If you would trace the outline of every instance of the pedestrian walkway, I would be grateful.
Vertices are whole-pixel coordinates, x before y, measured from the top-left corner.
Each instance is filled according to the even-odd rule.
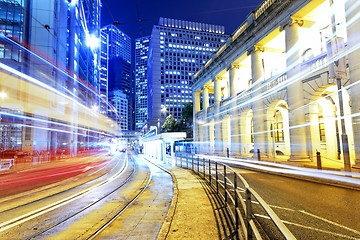
[[[157,239],[224,239],[229,234],[226,226],[223,226],[219,219],[224,218],[224,213],[219,207],[215,195],[209,187],[195,174],[191,171],[177,167],[173,167],[169,164],[165,164],[155,159],[148,159],[172,172],[173,176],[174,188],[173,201],[168,212],[168,216]]]

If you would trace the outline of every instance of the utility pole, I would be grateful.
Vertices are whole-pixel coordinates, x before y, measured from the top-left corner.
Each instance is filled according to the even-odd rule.
[[[338,93],[339,105],[341,124],[341,128],[342,132],[341,135],[343,154],[344,163],[344,167],[346,172],[351,172],[351,167],[349,149],[348,137],[346,133],[345,123],[345,119],[343,101],[342,85],[341,80],[347,78],[345,61],[344,57],[339,57],[344,51],[344,39],[338,36],[337,35],[336,27],[337,25],[335,17],[335,11],[334,0],[330,0],[331,10],[332,8],[331,21],[333,37],[328,41],[328,58],[335,59],[329,66],[329,74],[331,78],[335,78],[337,82]]]

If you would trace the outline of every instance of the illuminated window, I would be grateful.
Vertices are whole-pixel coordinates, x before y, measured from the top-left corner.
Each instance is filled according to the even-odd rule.
[[[321,116],[323,115],[319,116],[319,130],[320,140],[321,142],[325,142],[326,141],[325,136],[325,128],[323,116]]]
[[[274,137],[275,137],[274,141],[277,142],[284,142],[284,136],[283,123],[283,119],[280,111],[278,110],[277,110],[274,115]]]

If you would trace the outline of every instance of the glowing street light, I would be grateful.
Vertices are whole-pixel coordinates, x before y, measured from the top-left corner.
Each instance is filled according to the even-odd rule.
[[[8,95],[4,92],[0,92],[0,97],[2,100],[6,98],[7,96]]]

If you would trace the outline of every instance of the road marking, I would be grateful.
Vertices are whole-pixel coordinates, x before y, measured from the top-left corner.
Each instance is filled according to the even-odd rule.
[[[273,205],[268,205],[271,207],[280,209],[295,212],[293,211],[297,211],[296,210],[284,207],[277,206]]]
[[[299,210],[299,212],[303,213],[318,219],[322,220],[326,222],[334,225],[345,229],[349,231],[353,232],[359,235],[360,235],[360,232],[356,230],[350,228],[337,223],[331,221],[321,217],[314,215],[303,210]]]
[[[306,226],[299,224],[282,220],[281,221],[285,224],[293,225],[295,226],[305,228],[311,230],[325,233],[341,237],[351,239],[359,240],[359,238],[353,237],[350,236],[337,233],[324,230],[307,226]],[[253,214],[256,216],[267,219],[271,220],[270,219],[270,217],[263,215],[257,214]]]

